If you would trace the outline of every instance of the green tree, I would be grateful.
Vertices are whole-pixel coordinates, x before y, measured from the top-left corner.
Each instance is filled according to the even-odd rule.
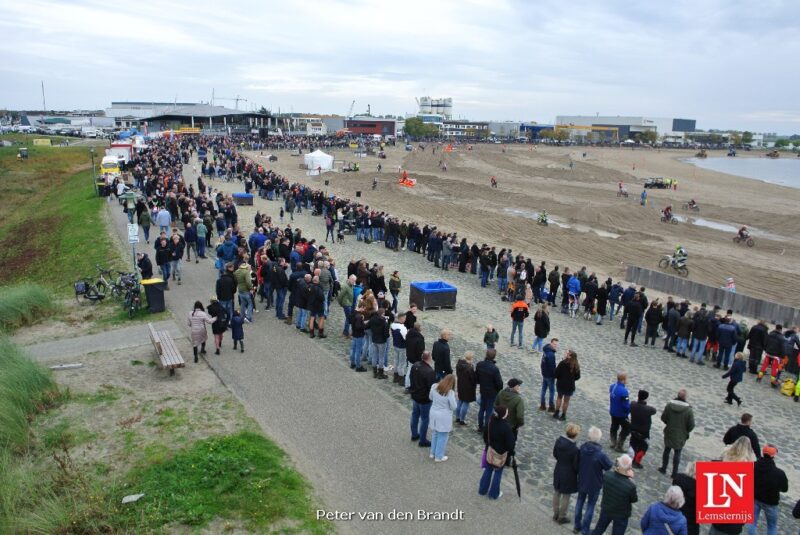
[[[753,142],[753,135],[752,133],[748,131],[744,131],[742,134],[741,138],[741,142],[745,144],[749,144]]]
[[[553,138],[558,141],[561,142],[568,140],[570,136],[570,132],[566,129],[558,129],[554,134]]]
[[[742,138],[743,136],[737,132],[732,132],[729,138],[730,143],[736,145],[740,145],[742,142]]]
[[[655,144],[657,140],[657,134],[654,130],[649,130],[642,133],[641,138],[642,141],[651,144]]]
[[[775,147],[778,148],[783,148],[788,147],[790,143],[788,139],[780,139],[775,142]]]
[[[404,129],[406,134],[407,135],[414,138],[432,137],[436,137],[440,134],[438,127],[432,124],[424,123],[419,117],[413,117],[406,120]]]
[[[544,129],[539,132],[539,137],[542,139],[549,140],[554,139],[555,135],[555,134],[554,130],[550,129]]]

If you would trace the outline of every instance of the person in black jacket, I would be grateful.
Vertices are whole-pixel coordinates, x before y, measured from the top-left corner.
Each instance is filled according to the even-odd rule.
[[[370,356],[370,360],[373,367],[373,377],[379,379],[385,379],[389,378],[385,374],[385,368],[388,364],[388,355],[386,352],[386,346],[390,333],[389,324],[386,319],[384,308],[379,308],[377,312],[371,316],[368,322],[368,327],[371,333]]]
[[[667,336],[664,343],[663,349],[669,352],[675,352],[675,347],[679,320],[682,318],[677,306],[676,307],[673,302],[671,308],[668,303],[668,310],[666,316],[666,334]]]
[[[319,338],[325,338],[324,329],[324,311],[325,295],[319,283],[319,277],[315,275],[312,279],[308,292],[307,307],[309,313],[308,326],[308,330],[311,338],[315,338],[315,326],[319,333]]]
[[[781,361],[785,351],[785,339],[782,333],[782,325],[778,324],[773,331],[768,334],[764,345],[764,350],[765,356],[757,377],[757,381],[761,381],[767,368],[771,366],[771,387],[777,388],[777,376]]]
[[[696,517],[696,490],[695,467],[695,462],[689,462],[685,473],[678,473],[673,479],[673,485],[680,487],[684,494],[685,502],[681,510],[687,522],[687,535],[699,535],[699,528]]]
[[[476,376],[480,391],[481,398],[478,415],[478,432],[483,433],[485,424],[491,416],[496,397],[503,388],[503,381],[499,370],[495,363],[496,353],[496,349],[487,349],[485,359],[476,365]]]
[[[237,283],[233,273],[233,264],[229,263],[225,265],[223,274],[216,280],[216,295],[219,302],[225,309],[228,323],[228,327],[233,314],[233,299],[237,292]]]
[[[651,419],[657,412],[655,408],[646,404],[650,394],[645,390],[639,390],[636,402],[631,403],[630,412],[631,421],[630,426],[631,433],[630,438],[630,446],[634,452],[634,456],[632,466],[639,469],[643,468],[641,462],[649,447],[648,441],[652,422]]]
[[[288,287],[289,283],[288,277],[286,272],[287,268],[287,264],[285,259],[281,257],[277,262],[272,262],[270,270],[270,287],[276,293],[275,304],[275,312],[278,319],[287,320],[283,312],[283,305]],[[324,316],[321,315],[319,325],[320,333],[320,337],[324,339]]]
[[[171,264],[171,251],[166,238],[163,234],[155,244],[155,257],[156,263],[160,270],[165,284],[165,289],[169,289],[168,283],[169,283]]]
[[[723,442],[726,446],[734,443],[740,437],[745,436],[749,439],[754,453],[759,459],[761,456],[761,451],[758,437],[751,427],[753,415],[747,413],[743,413],[740,418],[740,422],[727,430],[723,438]]]
[[[432,355],[434,363],[437,381],[441,379],[445,376],[453,373],[450,355],[450,350],[448,342],[453,333],[448,329],[444,329],[441,331],[440,338],[432,345]]]
[[[630,343],[631,347],[637,347],[635,340],[638,326],[642,317],[643,312],[642,305],[640,301],[640,296],[637,292],[633,297],[631,301],[625,306],[625,313],[627,320],[624,339],[624,343],[627,344],[629,335],[631,339]]]
[[[700,366],[704,365],[703,360],[703,354],[705,349],[706,341],[708,337],[708,321],[706,307],[705,303],[703,303],[700,310],[693,316],[692,333],[692,343],[689,356],[691,364],[696,362]]]
[[[651,303],[645,314],[646,328],[645,340],[644,344],[645,346],[650,342],[652,348],[658,335],[658,326],[662,323],[663,319],[661,306],[656,298]]]
[[[748,346],[749,350],[748,365],[748,372],[755,375],[758,371],[758,366],[760,363],[768,333],[768,329],[764,320],[759,320],[757,324],[751,328],[748,334]]]
[[[553,455],[556,460],[553,476],[554,495],[553,500],[553,520],[561,524],[567,524],[571,521],[566,516],[571,495],[578,491],[578,478],[580,455],[579,449],[575,441],[580,431],[580,426],[570,422],[566,427],[564,436],[558,438],[553,449]]]
[[[145,280],[153,277],[153,270],[152,263],[146,253],[137,253],[137,266],[139,269],[141,275],[141,279]]]
[[[406,357],[408,362],[405,380],[405,386],[408,390],[410,386],[410,371],[412,366],[421,360],[423,352],[425,351],[425,340],[423,335],[421,332],[422,325],[417,321],[409,330],[406,336]]]
[[[427,438],[427,432],[432,401],[429,396],[431,388],[435,382],[435,373],[433,367],[431,353],[426,351],[422,355],[422,359],[411,367],[410,378],[410,392],[413,404],[410,424],[412,441],[419,441],[419,447],[430,447],[430,442]]]
[[[580,367],[576,352],[572,350],[568,350],[564,353],[564,357],[556,367],[555,374],[555,379],[557,396],[555,410],[552,416],[555,419],[566,420],[566,415],[571,398],[574,394],[576,381],[580,379]]]
[[[487,423],[483,433],[486,450],[490,447],[499,455],[506,454],[506,465],[496,467],[486,463],[479,485],[479,494],[494,499],[499,499],[502,495],[500,487],[504,466],[509,466],[511,460],[515,453],[516,440],[510,426],[506,420],[509,410],[503,406],[496,406],[494,410],[494,414]]]
[[[777,533],[777,527],[779,512],[780,492],[788,492],[788,480],[785,472],[777,467],[774,460],[778,453],[777,447],[767,443],[762,450],[763,456],[754,464],[754,494],[755,500],[754,519],[749,529],[749,535],[755,535],[757,525],[761,510],[763,510],[767,521],[767,533],[771,535]]]
[[[365,339],[365,332],[366,326],[363,314],[360,309],[355,309],[351,317],[352,337],[350,356],[350,368],[358,372],[366,372],[366,369],[362,366],[361,361],[363,350],[363,346]]]
[[[303,277],[298,279],[295,284],[295,289],[293,293],[293,297],[295,300],[295,305],[298,309],[295,327],[301,332],[308,333],[306,326],[308,319],[308,312],[307,305],[309,289],[312,279],[312,275],[306,272]]]
[[[211,326],[214,339],[215,349],[215,354],[219,356],[222,343],[223,336],[227,328],[230,318],[227,317],[227,312],[216,297],[212,297],[207,309],[208,314],[212,316],[215,320]]]

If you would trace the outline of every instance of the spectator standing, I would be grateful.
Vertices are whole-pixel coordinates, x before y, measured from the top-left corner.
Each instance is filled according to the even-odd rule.
[[[751,428],[753,415],[748,413],[743,413],[740,418],[740,422],[727,430],[723,438],[723,443],[727,446],[732,444],[739,438],[743,436],[747,437],[751,444],[753,451],[757,457],[761,457],[761,451],[758,436]]]
[[[575,440],[580,432],[580,426],[570,422],[566,427],[565,434],[557,439],[553,449],[553,456],[556,460],[553,476],[554,493],[553,498],[553,520],[561,524],[566,524],[571,521],[566,517],[571,495],[578,491],[578,476],[580,461],[580,452]]]
[[[456,395],[454,391],[455,381],[455,375],[449,374],[431,386],[429,396],[432,402],[430,412],[430,426],[432,433],[430,452],[430,456],[436,462],[445,462],[449,458],[445,455],[449,434],[452,430],[453,413],[457,407]]]
[[[431,407],[430,390],[435,381],[435,374],[432,364],[432,358],[429,352],[423,352],[421,360],[412,366],[410,374],[410,392],[412,400],[411,427],[411,441],[419,441],[419,447],[428,447],[432,444],[427,438],[427,432]]]
[[[451,362],[450,353],[449,340],[452,336],[452,332],[448,329],[443,329],[440,334],[440,338],[432,345],[432,352],[437,380],[439,380],[445,376],[453,373]]]
[[[673,480],[678,473],[682,449],[694,428],[695,424],[692,408],[687,401],[687,391],[681,388],[676,398],[668,403],[662,412],[661,419],[665,424],[664,433],[664,451],[662,457],[662,464],[658,471],[665,475],[669,462],[670,451],[674,450],[672,476]]]
[[[626,386],[627,380],[627,373],[618,373],[616,383],[609,386],[609,411],[611,418],[610,437],[611,447],[620,452],[624,451],[623,446],[627,438],[630,431],[630,423],[628,419],[630,412],[630,406],[629,393]]]
[[[632,504],[638,501],[638,497],[636,487],[632,480],[633,476],[632,461],[629,455],[625,454],[618,457],[614,469],[605,473],[603,479],[603,489],[600,513],[597,523],[591,535],[602,535],[606,530],[608,526],[613,524],[612,529],[612,535],[623,535],[626,531],[632,510]]]
[[[491,418],[495,400],[503,385],[501,374],[495,363],[496,355],[496,349],[487,349],[485,359],[476,365],[476,378],[478,383],[481,398],[478,415],[478,432],[483,433],[487,421]]]
[[[492,499],[499,499],[503,493],[499,490],[504,467],[510,465],[510,459],[514,456],[516,441],[514,434],[506,419],[509,411],[501,405],[494,408],[494,413],[486,424],[483,434],[486,453],[490,448],[499,456],[506,456],[505,464],[498,466],[493,466],[487,462],[479,484],[479,494],[483,496],[488,495]]]
[[[588,441],[580,447],[580,452],[578,476],[578,494],[575,512],[574,527],[573,531],[582,535],[589,535],[591,524],[596,503],[603,485],[603,473],[612,467],[612,460],[604,453],[600,442],[602,438],[602,433],[599,428],[592,426],[588,432]],[[584,512],[584,502],[587,506]]]
[[[574,394],[576,381],[580,379],[580,367],[576,352],[572,350],[566,350],[564,358],[557,366],[555,373],[557,397],[555,410],[552,417],[565,421],[567,412],[571,398]]]
[[[508,412],[507,420],[516,438],[519,430],[524,424],[524,402],[520,393],[520,388],[523,382],[516,378],[512,378],[507,383],[507,387],[498,394],[495,405],[507,407]]]
[[[640,522],[640,527],[642,531],[643,535],[688,535],[686,519],[681,511],[686,501],[681,487],[674,485],[668,488],[663,501],[655,503],[648,507]]]
[[[548,412],[555,413],[555,407],[554,403],[555,393],[556,355],[560,341],[556,338],[552,338],[550,343],[544,346],[540,363],[540,367],[542,378],[542,384],[540,396],[540,403],[539,410],[543,411],[547,408]],[[545,407],[545,395],[549,392],[548,405]]]
[[[476,400],[477,377],[473,363],[475,354],[471,351],[467,351],[462,359],[457,362],[456,369],[457,384],[458,404],[456,411],[456,422],[460,425],[467,425],[465,419],[469,409],[470,403]]]
[[[780,494],[788,491],[788,480],[785,472],[777,467],[774,460],[778,453],[777,447],[767,443],[762,450],[762,456],[754,465],[754,481],[755,499],[754,520],[748,531],[748,535],[756,535],[758,520],[762,510],[766,518],[767,528],[767,535],[778,535],[778,525]]]
[[[695,462],[690,462],[687,466],[686,472],[677,474],[673,481],[673,485],[680,487],[684,493],[685,502],[681,509],[682,514],[686,520],[687,526],[687,535],[699,535],[699,526],[696,519],[696,490],[695,467]]]
[[[647,402],[650,393],[645,390],[639,390],[636,401],[632,403],[630,412],[631,418],[631,434],[630,445],[634,452],[634,456],[632,466],[639,469],[643,468],[641,463],[649,447],[648,441],[650,436],[650,431],[652,423],[651,418],[657,412],[655,408],[648,405]]]

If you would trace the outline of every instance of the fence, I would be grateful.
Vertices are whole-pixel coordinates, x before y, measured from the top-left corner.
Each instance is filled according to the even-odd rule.
[[[724,310],[731,309],[737,314],[790,326],[800,325],[800,310],[792,307],[763,300],[698,283],[661,272],[635,266],[628,266],[626,272],[626,279],[637,284],[673,295],[689,299],[698,302],[705,302],[711,306],[718,305]]]

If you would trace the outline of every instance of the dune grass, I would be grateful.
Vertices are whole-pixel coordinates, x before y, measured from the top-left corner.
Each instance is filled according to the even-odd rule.
[[[47,370],[34,362],[5,337],[0,336],[0,450],[21,451],[26,449],[30,440],[30,418],[37,412],[44,410],[56,402],[59,396],[58,391]]]
[[[57,308],[49,292],[39,285],[24,283],[18,285],[6,287],[0,287],[0,331],[9,332],[23,326],[29,325],[53,313]]]

